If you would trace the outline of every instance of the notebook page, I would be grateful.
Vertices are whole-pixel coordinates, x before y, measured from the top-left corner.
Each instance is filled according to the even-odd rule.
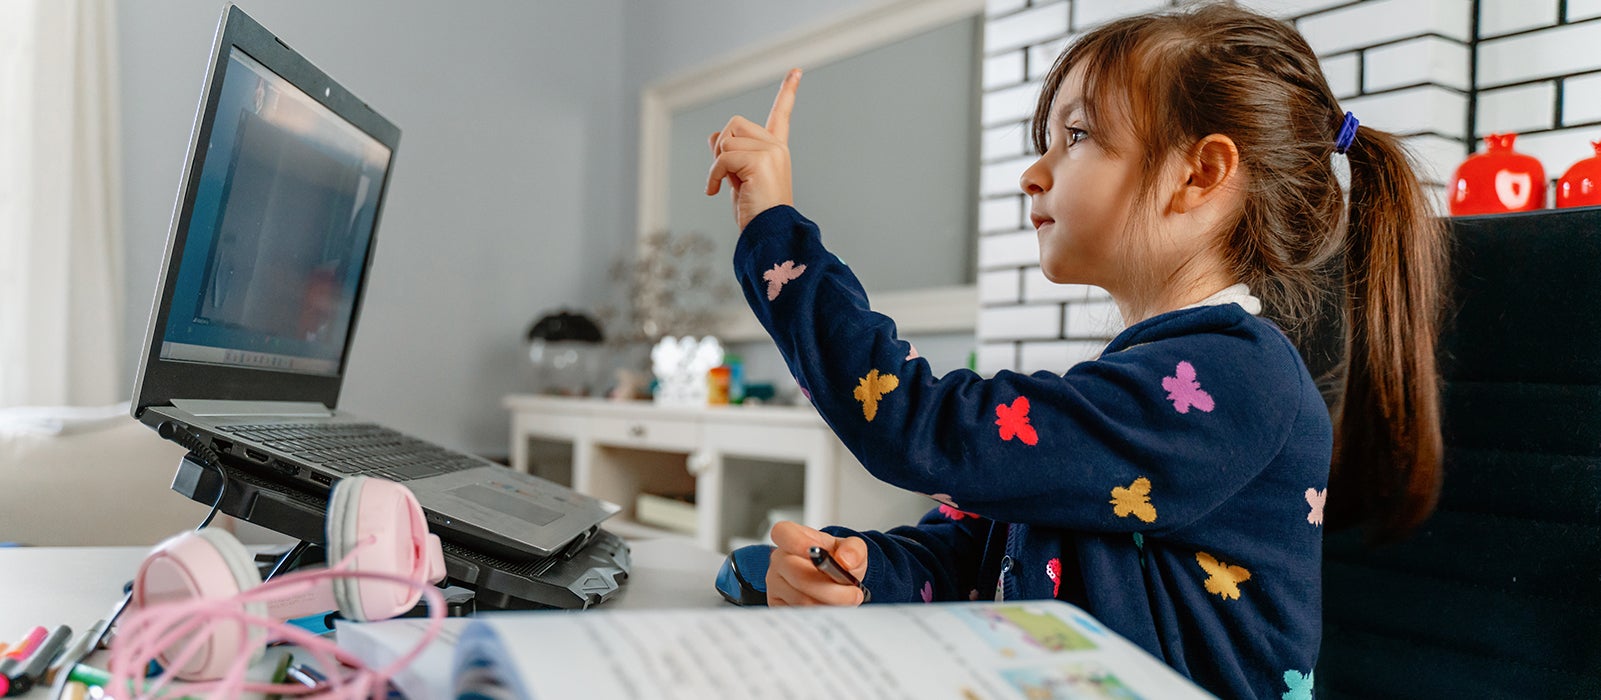
[[[1053,601],[994,604],[887,605],[856,608],[729,608],[713,611],[593,611],[582,614],[509,613],[484,615],[465,634],[457,656],[458,696],[560,698],[609,697],[654,698],[916,698],[1202,698],[1211,697],[1153,657],[1104,628],[1073,606]]]

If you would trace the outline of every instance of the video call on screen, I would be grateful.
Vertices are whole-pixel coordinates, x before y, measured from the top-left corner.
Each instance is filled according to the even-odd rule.
[[[227,61],[163,340],[162,358],[317,374],[338,373],[390,153],[388,149],[235,48]]]

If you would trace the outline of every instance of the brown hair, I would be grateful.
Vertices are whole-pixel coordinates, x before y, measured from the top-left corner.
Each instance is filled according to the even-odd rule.
[[[1342,385],[1332,405],[1335,439],[1327,518],[1331,526],[1364,525],[1373,539],[1397,538],[1427,519],[1439,497],[1442,452],[1435,345],[1442,310],[1447,263],[1447,240],[1400,141],[1391,134],[1361,125],[1346,156],[1350,170],[1349,204],[1345,200],[1331,156],[1344,116],[1311,47],[1291,25],[1229,4],[1209,4],[1179,12],[1137,16],[1114,21],[1080,36],[1061,54],[1046,77],[1032,124],[1034,147],[1043,154],[1049,145],[1048,119],[1057,90],[1070,71],[1082,65],[1084,106],[1091,129],[1110,113],[1125,118],[1138,144],[1144,187],[1135,202],[1148,202],[1160,164],[1210,134],[1228,135],[1239,150],[1245,203],[1218,240],[1231,274],[1261,297],[1270,315],[1303,347],[1322,310],[1336,307],[1345,360],[1332,374]]]

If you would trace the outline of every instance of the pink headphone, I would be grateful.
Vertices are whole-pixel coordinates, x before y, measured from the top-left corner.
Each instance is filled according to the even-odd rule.
[[[352,477],[338,481],[330,495],[326,529],[327,569],[298,571],[263,583],[252,556],[229,532],[213,528],[183,533],[158,544],[143,561],[134,580],[130,617],[111,645],[113,688],[143,676],[142,669],[152,657],[169,670],[143,691],[154,695],[175,678],[203,682],[184,689],[209,695],[240,691],[301,694],[305,687],[244,683],[243,671],[262,657],[267,642],[288,641],[314,652],[328,670],[342,663],[363,668],[327,640],[281,621],[337,609],[348,619],[362,621],[387,619],[409,611],[426,595],[435,632],[443,617],[443,598],[433,584],[445,579],[445,566],[439,537],[428,532],[420,504],[406,486],[380,479]],[[329,672],[331,685],[366,694],[373,688],[382,689],[388,677],[415,656],[432,637],[432,633],[414,651],[387,668],[345,678]]]

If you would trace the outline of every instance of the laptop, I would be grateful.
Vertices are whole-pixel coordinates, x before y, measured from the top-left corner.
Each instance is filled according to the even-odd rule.
[[[575,492],[566,487],[412,437],[336,409],[400,132],[396,127],[236,7],[229,5],[223,12],[176,204],[134,392],[133,416],[168,437],[178,430],[209,444],[227,464],[324,493],[345,475],[364,474],[402,482],[418,496],[433,530],[446,538],[489,548],[504,556],[544,557],[580,548],[619,507]]]

